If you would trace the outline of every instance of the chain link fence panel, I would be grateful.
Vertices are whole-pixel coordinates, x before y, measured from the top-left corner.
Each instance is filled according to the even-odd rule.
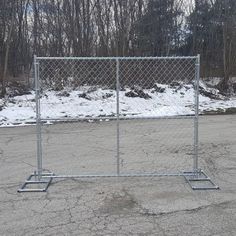
[[[47,168],[56,173],[62,173],[66,175],[142,175],[156,173],[180,173],[185,170],[197,170],[197,165],[198,87],[199,73],[198,57],[145,58],[51,58],[39,57],[35,59],[37,65],[36,76],[37,129],[38,135],[38,171],[41,172]]]

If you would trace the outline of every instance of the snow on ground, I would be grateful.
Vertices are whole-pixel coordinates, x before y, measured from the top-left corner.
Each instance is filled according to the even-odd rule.
[[[41,98],[41,119],[48,119],[89,118],[106,117],[114,117],[116,113],[116,90],[97,88],[92,90],[87,87],[82,87],[77,90],[72,90],[68,89],[64,91],[45,91]],[[120,117],[157,117],[183,115],[194,115],[194,89],[192,84],[181,84],[173,86],[162,84],[157,84],[153,89],[143,89],[142,92],[149,97],[144,98],[140,95],[130,96],[128,95],[130,91],[136,93],[135,89],[126,88],[121,91],[119,99],[120,103]],[[4,126],[27,125],[35,123],[36,110],[35,103],[35,95],[32,90],[31,94],[2,99],[0,99],[0,126]],[[236,97],[227,98],[219,95],[217,89],[209,88],[201,81],[200,85],[199,108],[201,113],[208,111],[224,110],[228,108],[236,108]],[[208,92],[212,96],[207,96]]]

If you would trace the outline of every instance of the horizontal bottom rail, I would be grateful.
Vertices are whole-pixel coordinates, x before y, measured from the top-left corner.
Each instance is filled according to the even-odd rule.
[[[183,176],[188,175],[190,176],[192,174],[176,173],[137,173],[135,174],[118,174],[120,175],[114,174],[105,174],[107,175],[101,174],[88,174],[70,175],[55,175],[55,174],[50,176],[50,177],[55,178],[91,178],[108,177],[151,177],[160,176],[158,177],[165,176]]]

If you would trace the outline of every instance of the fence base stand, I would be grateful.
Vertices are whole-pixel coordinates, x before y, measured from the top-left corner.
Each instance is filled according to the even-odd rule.
[[[38,179],[38,174],[34,173],[30,175],[21,187],[21,188],[18,189],[18,192],[46,192],[49,186],[52,181],[53,177],[53,173],[42,173],[41,177],[42,178]],[[33,186],[36,188],[31,188]]]
[[[46,192],[49,186],[54,178],[88,178],[111,177],[120,177],[118,178],[125,177],[150,177],[173,176],[183,176],[187,181],[193,190],[215,190],[219,189],[219,187],[213,183],[209,177],[201,170],[198,171],[200,172],[189,172],[167,173],[150,173],[142,174],[144,173],[128,174],[121,174],[118,176],[113,174],[109,175],[94,175],[90,174],[84,175],[57,175],[53,173],[42,173],[41,179],[39,181],[38,178],[38,174],[34,173],[29,176],[25,182],[18,191],[19,192]],[[28,186],[35,186],[36,184],[37,188],[31,188]]]
[[[219,189],[219,186],[215,185],[213,181],[201,170],[197,171],[199,172],[184,172],[183,174],[186,180],[193,190],[215,190]]]

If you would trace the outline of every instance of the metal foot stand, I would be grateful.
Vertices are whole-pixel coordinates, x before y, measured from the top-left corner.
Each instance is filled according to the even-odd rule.
[[[35,173],[31,174],[24,183],[18,191],[19,192],[46,192],[53,178],[54,173],[42,173],[40,179],[38,175],[35,171]],[[34,186],[33,187],[33,188],[30,187]]]
[[[219,189],[219,186],[215,185],[213,181],[201,170],[200,170],[196,172],[184,172],[184,176],[186,180],[193,190],[215,190]]]

